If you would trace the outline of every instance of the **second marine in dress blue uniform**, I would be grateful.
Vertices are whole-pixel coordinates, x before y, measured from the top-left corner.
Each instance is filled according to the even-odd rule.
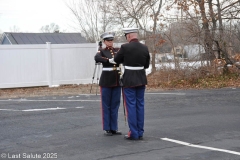
[[[123,81],[124,93],[124,98],[126,106],[129,129],[128,135],[125,135],[124,139],[133,140],[143,139],[144,127],[144,101],[145,85],[147,85],[147,79],[145,69],[149,67],[150,57],[148,49],[145,45],[140,43],[137,38],[137,34],[138,30],[137,28],[125,28],[123,30],[125,34],[126,38],[129,43],[123,44],[113,60],[117,63],[123,63],[124,67]]]
[[[100,35],[103,40],[103,41],[106,46],[106,48],[100,49],[95,56],[95,61],[98,62],[102,63],[103,68],[99,83],[101,95],[102,120],[103,130],[105,131],[104,135],[110,136],[115,134],[119,135],[122,133],[118,131],[118,111],[120,104],[121,88],[119,85],[119,65],[114,62],[110,62],[109,59],[114,58],[115,55],[118,49],[114,48],[113,47],[113,41],[115,33],[113,32],[107,32]]]

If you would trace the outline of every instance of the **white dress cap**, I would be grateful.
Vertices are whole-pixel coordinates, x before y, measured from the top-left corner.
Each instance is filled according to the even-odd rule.
[[[109,40],[113,40],[115,35],[115,32],[107,32],[103,33],[100,37],[101,38],[104,40],[108,39]]]
[[[124,28],[122,29],[124,33],[124,34],[133,33],[137,33],[138,32],[138,28]]]

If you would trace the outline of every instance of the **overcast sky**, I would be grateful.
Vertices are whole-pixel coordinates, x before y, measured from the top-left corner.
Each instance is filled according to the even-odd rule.
[[[65,3],[66,0],[0,0],[0,31],[3,32],[11,32],[10,28],[14,28],[15,25],[22,32],[40,32],[40,28],[43,26],[48,25],[51,23],[54,23],[60,26],[60,31],[65,30],[69,32],[73,31],[70,26],[72,21],[70,20],[71,15]]]

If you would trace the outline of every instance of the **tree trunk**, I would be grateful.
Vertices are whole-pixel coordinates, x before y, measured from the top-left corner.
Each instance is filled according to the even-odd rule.
[[[153,46],[152,61],[152,71],[153,73],[156,72],[155,59],[156,61],[156,41],[157,35],[156,37],[157,30],[156,32],[157,26],[157,21],[160,11],[160,10],[162,6],[162,0],[160,0],[160,2],[158,6],[157,10],[156,12],[153,7],[153,10],[152,8],[154,15],[153,23],[154,21],[153,28]]]
[[[214,10],[213,12],[213,7],[212,0],[210,0],[208,1],[209,7],[210,16],[212,20],[212,27],[213,25],[212,32],[212,39],[215,40],[215,35],[217,27],[217,21],[215,17]]]
[[[213,49],[212,48],[213,44],[211,36],[211,33],[209,27],[209,20],[207,18],[205,10],[204,1],[205,0],[198,0],[199,7],[201,12],[202,23],[204,32],[204,38],[205,50],[208,56],[208,60],[212,61],[215,57],[213,53]]]
[[[152,54],[152,73],[156,72],[155,59],[156,55],[155,50]]]

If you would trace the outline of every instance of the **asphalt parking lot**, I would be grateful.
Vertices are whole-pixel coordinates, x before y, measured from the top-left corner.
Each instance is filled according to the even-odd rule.
[[[100,96],[92,94],[66,96],[42,97],[19,99],[0,99],[0,159],[47,159],[70,160],[178,160],[240,160],[240,88],[223,88],[225,89],[203,90],[189,90],[165,91],[145,94],[145,128],[144,139],[136,141],[124,140],[123,135],[107,137],[103,135],[101,118],[100,103]],[[124,120],[122,103],[119,110],[119,128],[125,135],[128,131],[128,127]]]

